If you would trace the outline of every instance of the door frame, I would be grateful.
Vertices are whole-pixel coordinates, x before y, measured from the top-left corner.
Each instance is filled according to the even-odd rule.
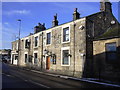
[[[50,56],[46,56],[46,70],[49,70],[50,68]],[[49,60],[48,61],[48,59],[49,59]]]

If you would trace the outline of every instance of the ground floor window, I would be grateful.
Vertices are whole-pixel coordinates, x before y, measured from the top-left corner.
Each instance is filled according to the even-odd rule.
[[[32,63],[32,55],[29,55],[29,57],[28,62]]]
[[[38,58],[37,53],[34,53],[34,63],[36,64],[38,62]]]
[[[66,66],[70,65],[70,61],[69,52],[69,48],[63,48],[62,51],[62,63],[63,67],[65,64]]]
[[[52,56],[53,64],[56,64],[56,55],[54,55]]]
[[[28,57],[27,53],[26,55],[25,53],[25,63],[27,63]]]
[[[109,62],[114,62],[117,58],[117,50],[116,43],[107,43],[106,46],[106,60]]]
[[[15,60],[18,60],[18,56],[16,54],[15,56]]]

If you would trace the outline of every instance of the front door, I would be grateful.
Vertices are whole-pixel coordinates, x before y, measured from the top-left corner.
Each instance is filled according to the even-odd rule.
[[[50,68],[50,57],[48,55],[46,58],[46,69],[49,70]]]

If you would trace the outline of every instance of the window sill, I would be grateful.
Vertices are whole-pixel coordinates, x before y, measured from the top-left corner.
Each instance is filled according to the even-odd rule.
[[[50,46],[52,44],[47,44],[44,46]]]
[[[35,49],[39,47],[37,46],[35,47],[33,48]]]
[[[62,44],[69,43],[71,42],[69,41],[64,41],[66,42],[62,42]]]
[[[60,66],[71,66],[69,65],[63,65],[63,64]]]

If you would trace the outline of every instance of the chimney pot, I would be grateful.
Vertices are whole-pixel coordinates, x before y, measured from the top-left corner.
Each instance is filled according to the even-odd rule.
[[[80,15],[78,11],[77,13],[77,8],[75,8],[74,11],[73,16],[73,20],[76,20],[80,18]]]

